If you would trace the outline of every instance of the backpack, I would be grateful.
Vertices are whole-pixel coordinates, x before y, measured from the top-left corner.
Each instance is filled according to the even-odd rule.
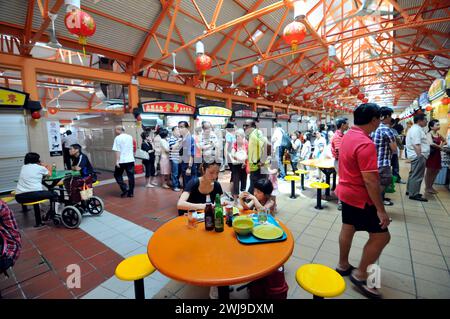
[[[281,146],[289,151],[292,149],[292,143],[289,135],[283,130],[282,133],[282,137]]]
[[[249,291],[250,299],[287,299],[288,290],[289,288],[287,283],[285,279],[284,271],[284,267],[280,267],[280,268],[273,272],[267,276],[257,280],[250,283],[248,287]]]

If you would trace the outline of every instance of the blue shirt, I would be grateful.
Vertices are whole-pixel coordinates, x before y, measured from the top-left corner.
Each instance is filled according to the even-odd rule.
[[[376,147],[377,152],[378,164],[378,168],[387,166],[391,166],[391,162],[392,152],[389,144],[396,141],[395,137],[390,127],[389,127],[382,122],[379,127],[370,135]]]

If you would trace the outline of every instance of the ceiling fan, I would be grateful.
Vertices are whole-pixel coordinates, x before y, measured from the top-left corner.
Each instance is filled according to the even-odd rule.
[[[171,77],[172,76],[185,75],[194,75],[198,73],[181,73],[177,71],[176,66],[176,53],[174,52],[172,52],[172,56],[173,68],[170,72]]]
[[[355,5],[359,10],[356,13],[338,20],[332,22],[332,23],[325,25],[328,26],[334,25],[342,21],[357,17],[362,17],[378,15],[382,16],[389,15],[394,15],[398,12],[394,11],[388,11],[378,10],[377,0],[362,0],[362,6],[359,8],[358,5],[358,1],[354,0]]]

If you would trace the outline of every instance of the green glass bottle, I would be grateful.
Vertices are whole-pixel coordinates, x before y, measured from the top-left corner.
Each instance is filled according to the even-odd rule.
[[[224,222],[223,209],[221,204],[220,195],[221,194],[216,194],[215,205],[215,217],[214,224],[216,233],[217,232],[223,232],[224,230]]]

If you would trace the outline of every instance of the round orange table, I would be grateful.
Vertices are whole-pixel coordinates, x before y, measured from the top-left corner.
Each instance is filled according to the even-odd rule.
[[[294,242],[292,234],[285,225],[278,221],[288,236],[285,241],[261,244],[245,245],[239,242],[232,227],[224,226],[224,231],[220,233],[205,230],[204,223],[199,223],[196,228],[188,229],[186,217],[180,216],[166,223],[157,230],[150,239],[148,246],[148,255],[152,264],[163,274],[172,279],[194,285],[203,286],[219,286],[219,298],[225,299],[229,297],[229,285],[237,284],[255,280],[263,277],[274,271],[286,262],[293,252]]]

